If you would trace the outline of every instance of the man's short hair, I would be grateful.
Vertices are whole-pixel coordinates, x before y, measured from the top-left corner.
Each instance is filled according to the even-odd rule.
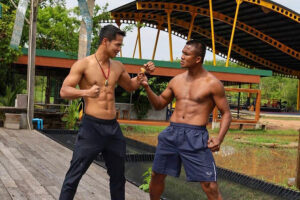
[[[206,44],[203,42],[199,40],[195,40],[193,39],[188,41],[187,40],[186,45],[190,45],[195,47],[195,54],[196,56],[200,56],[202,59],[202,63],[203,63],[206,51]]]
[[[99,36],[99,44],[100,46],[104,38],[106,38],[110,41],[114,40],[115,38],[116,40],[116,35],[118,34],[124,36],[126,35],[126,33],[118,28],[112,25],[107,25],[102,28],[101,28]]]

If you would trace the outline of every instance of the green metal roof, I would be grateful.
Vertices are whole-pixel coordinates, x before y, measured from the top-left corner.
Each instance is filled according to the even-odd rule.
[[[77,54],[69,52],[64,52],[49,50],[40,49],[36,49],[36,56],[49,57],[57,58],[70,59],[77,59]],[[28,49],[26,48],[22,48],[22,52],[24,55],[28,55]]]
[[[224,67],[218,66],[204,65],[204,68],[209,71],[213,72],[230,73],[240,74],[255,75],[261,76],[263,77],[272,76],[272,72],[271,70],[267,70],[251,69],[239,67]],[[49,50],[37,49],[36,52],[36,56],[51,57],[55,58],[72,59],[77,59],[77,55],[74,53],[68,53],[57,51]],[[116,57],[115,60],[117,60],[125,64],[138,65],[142,65],[147,62],[151,60],[149,59],[140,59],[130,58],[120,57]],[[180,69],[180,63],[178,62],[174,62],[164,61],[154,60],[155,65],[161,67],[171,68],[175,68]],[[22,48],[22,50],[23,54],[27,55],[28,49],[26,48]]]
[[[251,75],[268,76],[272,76],[272,71],[270,70],[265,70],[251,69],[239,67],[224,67],[218,66],[204,65],[204,68],[209,71],[214,72],[230,73],[243,74]],[[149,59],[139,59],[120,57],[118,57],[114,59],[116,59],[125,64],[140,65],[142,65],[147,62],[151,60]],[[176,62],[162,61],[155,60],[153,61],[156,66],[170,68],[175,68],[180,69],[181,67],[179,62]]]

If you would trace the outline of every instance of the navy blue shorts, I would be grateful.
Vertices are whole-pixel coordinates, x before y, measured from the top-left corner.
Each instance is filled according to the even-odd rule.
[[[177,177],[180,175],[181,167],[182,162],[186,173],[187,181],[194,182],[212,182],[216,181],[217,177],[215,164],[213,156],[211,150],[207,146],[208,136],[209,138],[208,132],[205,126],[197,126],[179,123],[175,123],[171,122],[170,126],[169,126],[163,131],[162,131],[158,137],[158,144],[156,150],[153,166],[152,170],[157,173],[164,174]]]

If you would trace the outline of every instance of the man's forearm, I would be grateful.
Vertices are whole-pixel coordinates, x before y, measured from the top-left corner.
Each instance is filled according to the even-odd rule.
[[[86,96],[86,90],[81,90],[73,87],[67,86],[63,86],[60,91],[60,96],[65,99],[69,99],[70,100],[80,98]]]
[[[229,128],[231,121],[231,113],[229,112],[227,112],[222,115],[222,116],[220,128],[218,137],[222,143],[222,141],[223,141],[226,134]]]
[[[145,86],[145,89],[147,93],[148,98],[150,102],[156,110],[158,110],[162,109],[162,106],[159,99],[159,96],[158,96],[154,93],[150,87],[151,86],[147,86],[146,88]]]
[[[137,90],[140,86],[140,83],[138,82],[137,77],[133,77],[135,78],[131,78],[131,87],[128,89],[131,90],[127,92],[130,92]]]

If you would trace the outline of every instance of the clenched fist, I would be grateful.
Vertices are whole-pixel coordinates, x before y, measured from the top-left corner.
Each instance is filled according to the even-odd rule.
[[[208,143],[208,147],[212,152],[216,152],[220,150],[220,147],[221,143],[220,139],[216,138],[209,138]]]
[[[148,87],[149,85],[148,86],[148,81],[147,77],[144,73],[140,72],[137,77],[137,79],[141,86],[142,85],[144,87]]]
[[[148,72],[149,74],[155,71],[155,66],[153,62],[151,61],[147,62],[146,65],[145,63],[143,67],[145,68],[147,74]]]
[[[98,85],[94,84],[91,88],[87,90],[87,96],[90,97],[95,98],[99,96],[100,91],[100,87]]]

